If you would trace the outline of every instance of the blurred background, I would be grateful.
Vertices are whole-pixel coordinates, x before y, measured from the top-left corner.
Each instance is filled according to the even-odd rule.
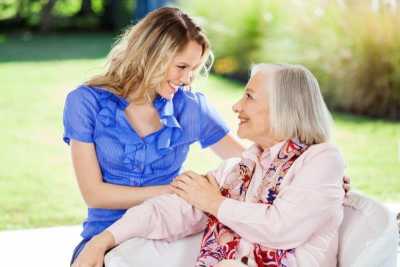
[[[113,43],[124,29],[142,17],[151,9],[166,4],[180,7],[196,19],[208,34],[216,58],[211,75],[197,79],[194,89],[205,93],[235,132],[236,122],[230,106],[240,97],[252,64],[260,62],[300,63],[311,69],[318,79],[326,101],[333,112],[336,126],[334,142],[339,145],[347,162],[347,174],[351,176],[352,190],[359,190],[383,202],[400,202],[400,1],[366,0],[218,0],[153,1],[115,0],[0,0],[0,230],[79,224],[84,219],[86,210],[73,174],[68,147],[62,141],[62,113],[66,94],[93,75],[102,71],[104,60]],[[203,171],[216,167],[220,161],[211,153],[194,147],[185,168]]]

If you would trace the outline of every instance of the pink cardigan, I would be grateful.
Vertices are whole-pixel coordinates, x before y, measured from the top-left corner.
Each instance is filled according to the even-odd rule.
[[[239,246],[239,255],[247,255],[252,243],[259,243],[267,247],[279,249],[288,249],[295,248],[295,255],[297,266],[336,266],[338,247],[338,230],[343,217],[343,206],[344,192],[342,188],[342,180],[345,165],[341,155],[336,147],[328,143],[313,145],[296,160],[282,182],[279,193],[272,206],[256,203],[253,199],[266,169],[279,151],[283,143],[278,143],[269,150],[261,153],[259,148],[254,145],[244,152],[242,157],[254,160],[257,164],[251,181],[245,202],[229,199],[223,201],[218,212],[218,220],[243,237]],[[152,198],[137,206],[130,208],[123,217],[108,228],[118,244],[132,237],[139,237],[151,239],[158,239],[175,240],[204,230],[207,222],[207,216],[177,196],[171,194]],[[225,160],[221,166],[211,173],[221,185],[240,159]]]

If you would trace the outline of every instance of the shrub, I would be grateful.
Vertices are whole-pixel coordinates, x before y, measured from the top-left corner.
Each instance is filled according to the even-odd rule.
[[[341,5],[334,3],[322,7],[306,8],[309,12],[304,12],[301,18],[300,29],[297,37],[302,40],[303,46],[297,47],[302,55],[302,61],[316,72],[329,104],[337,109],[365,115],[395,119],[400,119],[400,11],[394,7],[388,6],[373,7],[365,3],[350,3]],[[315,15],[316,8],[320,10],[320,15]],[[309,40],[307,45],[305,38]]]

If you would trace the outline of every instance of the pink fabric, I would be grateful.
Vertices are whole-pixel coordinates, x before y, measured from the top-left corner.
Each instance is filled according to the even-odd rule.
[[[255,170],[244,202],[226,198],[219,207],[218,220],[230,228],[242,237],[238,251],[239,255],[247,255],[252,243],[259,243],[266,247],[277,249],[287,249],[296,248],[295,253],[297,266],[336,266],[336,257],[338,249],[338,231],[343,215],[343,209],[342,205],[344,194],[342,187],[342,178],[344,174],[344,161],[335,146],[327,143],[312,146],[296,160],[288,172],[280,187],[280,191],[273,205],[268,206],[260,203],[254,203],[264,172],[278,152],[283,143],[274,146],[263,154],[257,146],[253,146],[244,152],[242,157],[250,159],[256,162]],[[122,218],[107,229],[112,233],[118,243],[133,237],[142,237],[152,239],[164,239],[173,240],[205,230],[207,218],[201,211],[197,210],[183,200],[174,195],[164,195],[149,200],[128,210]],[[212,173],[221,186],[241,159],[232,159],[223,162],[219,168]]]
[[[196,266],[213,266],[225,259],[234,259],[239,260],[252,266],[265,267],[263,266],[278,267],[296,266],[296,261],[294,257],[295,248],[287,250],[277,249],[265,247],[258,243],[253,243],[249,249],[247,254],[239,253],[238,252],[242,237],[233,230],[222,223],[210,214],[207,227],[202,238],[200,253]],[[263,204],[267,207],[274,204],[273,203],[280,191],[280,185],[285,178],[286,180],[286,175],[297,158],[306,151],[309,146],[289,140],[282,147],[279,152],[273,159],[263,176],[261,185],[257,189],[257,196],[254,202]],[[251,183],[256,165],[256,162],[247,158],[239,162],[234,169],[225,180],[221,190],[222,196],[242,202],[246,202],[248,188]],[[261,154],[260,150],[257,154]]]

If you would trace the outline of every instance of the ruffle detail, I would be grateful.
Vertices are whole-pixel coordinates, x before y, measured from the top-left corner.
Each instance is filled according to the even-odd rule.
[[[104,90],[101,91],[104,91],[100,93],[99,100],[100,110],[98,114],[98,117],[102,124],[106,127],[115,127],[116,123],[116,112],[117,108],[124,109],[127,107],[127,101],[125,100],[121,97],[119,97],[112,93]]]
[[[138,136],[136,132],[132,132],[132,136],[128,138],[120,134],[118,137],[121,143],[124,144],[124,151],[123,162],[127,167],[135,172],[144,172],[145,166],[148,165],[155,169],[166,167],[171,164],[171,154],[174,150],[173,146],[183,133],[182,127],[175,116],[175,108],[173,100],[167,100],[158,96],[153,103],[159,114],[160,120],[163,125],[162,130],[144,137],[143,139]],[[102,108],[99,115],[104,126],[109,127],[115,126],[117,114],[117,108],[125,109],[127,105],[125,106],[120,104],[121,100],[113,94],[102,97]],[[165,161],[165,164],[160,164],[159,160]],[[176,95],[173,99],[176,99],[180,96]]]
[[[160,120],[164,127],[157,137],[156,143],[158,152],[162,156],[166,154],[172,150],[172,146],[175,142],[174,141],[180,138],[183,132],[182,128],[180,124],[175,116],[175,108],[173,100],[167,100],[161,97],[157,97],[154,103],[155,108],[157,109],[160,117]],[[178,89],[178,91],[175,96],[176,99],[178,99],[180,94],[182,89]]]

